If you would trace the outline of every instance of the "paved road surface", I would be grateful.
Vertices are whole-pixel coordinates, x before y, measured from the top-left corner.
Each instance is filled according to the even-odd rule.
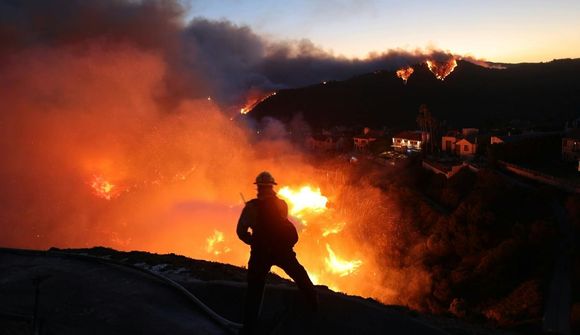
[[[39,286],[38,315],[42,323],[42,334],[219,334],[223,334],[225,330],[209,318],[198,308],[177,291],[144,274],[119,267],[87,261],[51,256],[16,254],[4,251],[0,255],[0,315],[18,315],[32,317],[34,309],[35,278],[45,277]]]

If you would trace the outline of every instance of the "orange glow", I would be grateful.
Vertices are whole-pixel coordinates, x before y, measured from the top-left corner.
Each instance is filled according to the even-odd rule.
[[[7,77],[0,76],[0,83],[16,77],[0,91],[0,98],[13,113],[2,113],[3,124],[18,125],[19,132],[0,133],[0,143],[7,152],[13,152],[0,167],[2,176],[11,176],[4,184],[18,187],[12,191],[35,195],[41,188],[43,196],[13,197],[8,190],[5,200],[10,211],[4,213],[6,228],[0,236],[0,244],[11,247],[45,249],[55,246],[63,248],[101,245],[121,250],[140,250],[158,253],[175,253],[194,258],[246,266],[250,248],[236,237],[236,224],[243,207],[239,192],[250,198],[255,187],[252,183],[258,173],[266,168],[283,184],[278,195],[288,202],[290,215],[295,217],[300,238],[295,247],[297,256],[315,282],[344,292],[375,298],[386,303],[413,303],[424,293],[419,289],[430,286],[428,276],[412,267],[398,265],[400,255],[393,240],[398,237],[399,222],[403,222],[394,202],[382,191],[363,179],[352,180],[354,166],[345,162],[323,162],[315,167],[293,144],[282,140],[254,139],[254,131],[237,124],[205,95],[196,100],[185,99],[169,104],[159,104],[159,90],[165,82],[165,60],[157,55],[129,47],[103,48],[97,45],[82,53],[71,50],[47,50],[22,54],[4,68]],[[38,92],[39,96],[56,99],[30,99],[30,92]],[[417,284],[407,286],[410,278]]]
[[[457,66],[457,62],[455,58],[453,58],[446,62],[439,62],[432,60],[427,60],[426,63],[430,71],[434,74],[436,78],[443,81]]]
[[[289,210],[289,214],[298,218],[302,218],[305,213],[320,213],[326,211],[326,206],[328,198],[322,195],[319,188],[314,189],[310,186],[306,185],[297,190],[293,190],[289,187],[284,187],[279,190],[278,193],[282,198],[288,200],[290,203]]]
[[[297,252],[302,255],[316,255],[308,258],[306,266],[313,282],[326,285],[332,289],[338,291],[357,284],[364,278],[351,276],[363,265],[363,260],[359,259],[348,260],[336,255],[352,253],[349,243],[340,243],[349,239],[348,235],[342,235],[347,224],[343,221],[335,210],[327,207],[328,197],[322,193],[320,188],[308,185],[295,188],[284,186],[278,191],[278,195],[289,204],[289,214],[300,220],[304,227],[300,234],[300,241],[297,247]],[[338,242],[334,247],[330,247],[334,242]],[[279,270],[274,271],[285,276]]]
[[[323,230],[322,236],[324,237],[328,237],[327,236],[340,233],[343,229],[345,225],[345,223],[341,223],[334,226],[328,227],[324,227]]]
[[[396,73],[397,77],[401,78],[404,82],[406,84],[409,78],[412,74],[414,71],[414,69],[412,67],[408,66],[407,67],[397,70]]]
[[[206,251],[211,254],[218,256],[218,255],[230,252],[231,250],[229,247],[223,246],[224,240],[225,242],[224,233],[218,230],[214,230],[214,234],[206,239]]]
[[[265,95],[261,94],[257,95],[256,93],[250,94],[248,96],[244,105],[245,106],[240,109],[240,114],[244,115],[248,113],[260,103],[277,94],[277,92],[272,92]]]
[[[115,198],[119,196],[121,192],[119,188],[114,184],[106,180],[101,176],[93,176],[93,180],[89,183],[93,190],[93,193],[98,197],[106,200],[110,200]]]
[[[364,263],[360,260],[354,260],[348,261],[337,256],[328,243],[326,245],[326,249],[329,257],[325,258],[326,265],[329,271],[334,274],[338,274],[341,278],[342,277],[346,276],[354,272]]]

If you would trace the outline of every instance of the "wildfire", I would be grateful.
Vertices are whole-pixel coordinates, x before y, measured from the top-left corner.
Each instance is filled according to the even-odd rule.
[[[336,250],[331,247],[332,241],[342,240],[346,237],[341,236],[346,224],[332,208],[327,208],[328,198],[322,194],[320,188],[307,185],[294,189],[287,186],[283,187],[278,191],[278,195],[288,202],[290,214],[297,218],[306,226],[306,218],[314,223],[301,232],[301,242],[298,248],[298,252],[312,254],[323,254],[318,257],[314,257],[306,264],[309,274],[314,282],[323,283],[332,289],[339,291],[342,286],[353,282],[345,277],[354,273],[363,263],[361,259],[347,260],[336,255],[348,251],[343,249]],[[325,245],[327,255],[324,257],[324,249],[320,249],[320,245]]]
[[[332,249],[329,244],[326,244],[326,248],[329,256],[325,259],[326,265],[328,269],[331,273],[337,274],[341,277],[346,276],[356,271],[362,264],[362,260],[355,260],[349,261],[339,258]]]
[[[102,198],[108,200],[114,199],[120,195],[121,191],[118,186],[108,181],[101,176],[93,176],[93,180],[89,183],[93,190],[93,192],[97,197]]]
[[[396,71],[396,75],[403,80],[406,85],[407,81],[414,71],[414,70],[412,67],[408,66],[404,68],[402,68]]]
[[[244,115],[248,113],[255,107],[260,103],[277,94],[277,92],[272,92],[264,96],[257,96],[259,97],[254,96],[250,96],[247,100],[244,106],[240,110],[240,114]]]
[[[324,237],[328,237],[327,236],[340,233],[343,229],[345,225],[345,223],[344,222],[337,225],[331,227],[327,227],[323,228],[322,236]]]
[[[220,246],[225,241],[224,234],[224,233],[218,230],[214,230],[214,231],[213,235],[212,235],[206,239],[206,251],[209,253],[217,256],[221,254],[226,253],[230,251],[230,248],[226,247]]]
[[[434,74],[436,78],[443,81],[451,72],[453,72],[457,65],[457,62],[455,58],[453,58],[446,62],[439,62],[432,60],[427,60],[426,63],[430,71]]]
[[[295,191],[286,186],[277,191],[279,195],[290,203],[289,213],[297,218],[301,218],[306,213],[320,213],[325,211],[328,198],[322,195],[319,188],[314,189],[310,186],[307,185],[302,187],[297,191]]]

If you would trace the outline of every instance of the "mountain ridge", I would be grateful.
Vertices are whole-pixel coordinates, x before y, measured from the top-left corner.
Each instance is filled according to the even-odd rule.
[[[333,81],[297,88],[280,90],[276,94],[256,105],[248,115],[258,120],[269,116],[285,122],[300,114],[311,125],[317,128],[341,125],[366,125],[376,127],[384,126],[398,128],[414,127],[418,109],[421,104],[427,104],[436,118],[456,127],[499,127],[515,119],[532,121],[537,124],[557,125],[569,119],[580,115],[580,59],[563,59],[544,63],[525,63],[505,65],[506,69],[488,68],[467,61],[459,60],[458,65],[443,81],[435,78],[424,63],[413,66],[414,72],[406,83],[395,75],[395,71],[380,71],[359,75],[343,81]]]

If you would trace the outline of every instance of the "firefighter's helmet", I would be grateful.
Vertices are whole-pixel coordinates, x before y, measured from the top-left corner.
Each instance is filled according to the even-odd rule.
[[[274,178],[273,177],[269,172],[265,171],[263,171],[257,176],[254,184],[259,185],[277,185]]]

